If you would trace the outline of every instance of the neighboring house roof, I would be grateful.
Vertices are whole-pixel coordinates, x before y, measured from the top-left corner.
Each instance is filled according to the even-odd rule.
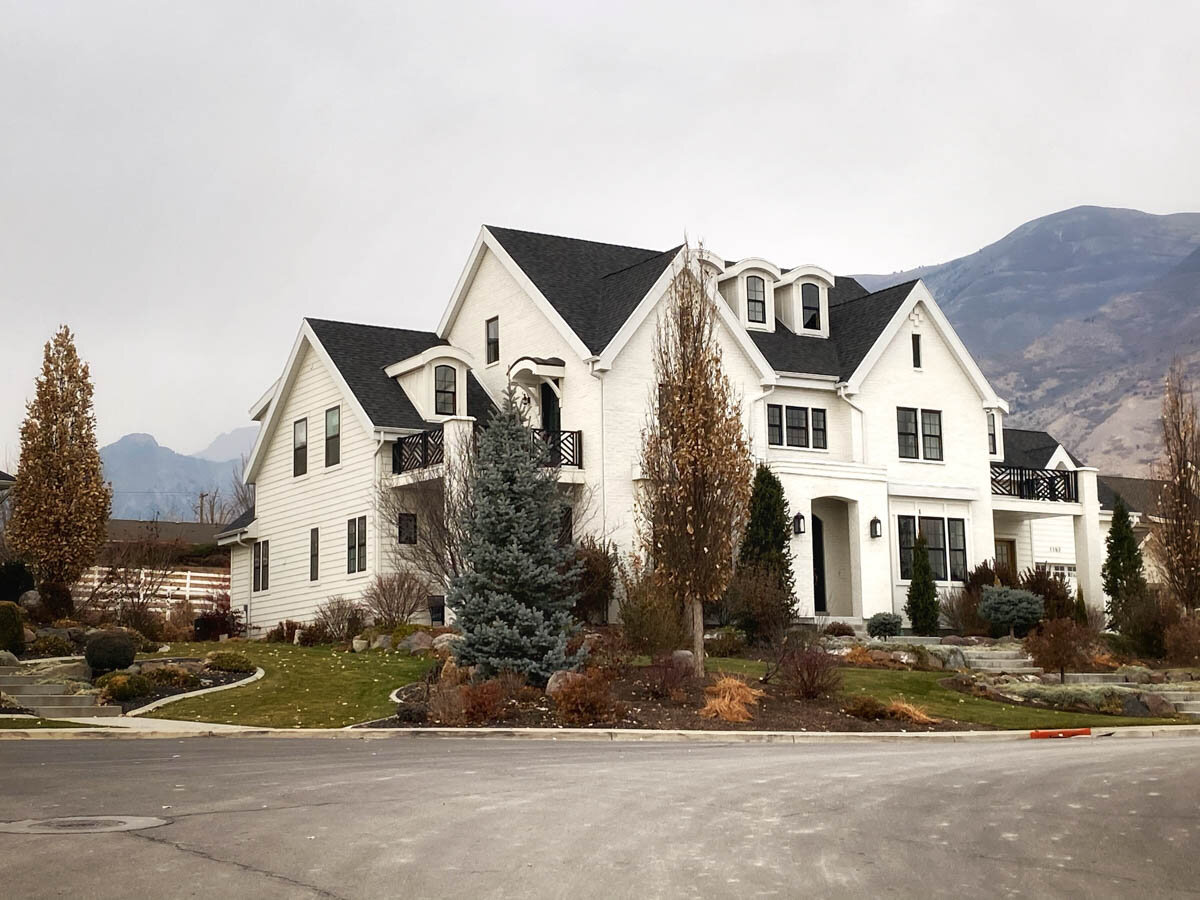
[[[0,471],[0,488],[6,488],[15,483],[15,477],[3,471]]]
[[[1005,454],[1003,463],[1010,466],[1039,469],[1045,468],[1061,444],[1056,438],[1044,431],[1004,427],[1003,432],[1004,450]],[[1067,450],[1068,455],[1076,466],[1084,465]]]
[[[216,538],[235,534],[246,529],[252,524],[256,517],[256,512],[253,507],[237,517],[234,521],[223,527],[218,533],[212,537]]]
[[[835,376],[846,380],[852,375],[908,297],[917,281],[910,281],[868,294],[854,279],[838,277],[829,302],[830,332],[828,339],[795,334],[777,320],[774,332],[750,331],[749,336],[776,371]]]
[[[144,540],[152,528],[156,532],[158,540],[163,543],[176,542],[193,545],[213,544],[220,526],[212,523],[178,522],[153,520],[109,519],[107,526],[107,540],[112,543]]]
[[[307,318],[308,323],[374,426],[379,428],[428,429],[431,425],[423,419],[399,383],[384,372],[386,367],[419,354],[432,347],[449,343],[430,332]],[[492,404],[485,390],[471,373],[466,384],[467,413],[482,421],[489,417]]]
[[[1106,475],[1098,477],[1098,491],[1101,507],[1107,510],[1113,510],[1118,495],[1124,500],[1129,511],[1144,514],[1153,514],[1158,510],[1159,495],[1166,482],[1159,480]]]

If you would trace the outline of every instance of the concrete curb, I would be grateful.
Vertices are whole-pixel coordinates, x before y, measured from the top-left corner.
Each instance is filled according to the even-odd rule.
[[[259,680],[265,676],[264,668],[258,667],[253,675],[239,681],[162,698],[147,705],[124,713],[125,717],[138,717],[145,713],[175,702],[245,686]]]
[[[788,732],[562,728],[505,728],[305,729],[253,728],[241,731],[213,731],[198,723],[194,731],[135,731],[118,728],[64,729],[0,729],[0,740],[137,739],[204,737],[335,738],[366,739],[469,739],[621,742],[677,742],[733,744],[754,743],[797,744],[831,742],[944,743],[1029,741],[1032,732],[1024,731],[907,732]],[[1116,737],[1121,738],[1200,737],[1200,725],[1128,726],[1094,729],[1090,738]]]

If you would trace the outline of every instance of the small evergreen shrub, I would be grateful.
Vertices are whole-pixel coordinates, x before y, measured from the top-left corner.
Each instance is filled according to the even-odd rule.
[[[0,606],[0,649],[11,653],[20,657],[25,652],[24,633],[24,621],[21,609],[15,602],[1,601]]]
[[[717,630],[711,637],[706,640],[706,654],[716,657],[735,657],[740,655],[745,651],[747,644],[746,635],[738,629],[733,627],[724,627]]]
[[[200,683],[198,676],[178,666],[169,665],[154,668],[144,672],[144,676],[154,685],[163,687],[192,689],[198,687]]]
[[[95,680],[95,685],[101,689],[100,696],[101,701],[116,702],[124,702],[147,696],[153,693],[153,685],[148,678],[139,674],[132,674],[120,672],[111,672]]]
[[[95,633],[89,637],[85,646],[85,659],[94,672],[104,673],[126,668],[133,664],[136,654],[135,644],[130,635],[121,630],[109,630]]]
[[[855,632],[852,626],[844,622],[838,621],[831,621],[823,628],[823,633],[828,636],[837,637],[855,637]]]
[[[804,699],[811,699],[835,693],[841,687],[840,659],[817,645],[789,651],[782,656],[780,663],[780,677],[785,687],[797,696]]]
[[[602,670],[588,668],[583,671],[582,677],[572,680],[554,697],[556,717],[562,725],[579,727],[613,722],[620,717],[621,707],[612,696],[610,677]]]
[[[924,536],[920,535],[915,542],[912,552],[912,566],[911,577],[904,609],[909,618],[914,633],[918,635],[934,635],[938,634],[940,603],[936,584],[928,555],[928,545]]]
[[[1044,605],[1041,597],[1019,588],[997,587],[983,587],[980,609],[980,615],[992,625],[993,629],[1019,636],[1023,635],[1043,617]]]
[[[884,640],[900,635],[902,624],[902,617],[894,613],[881,612],[873,615],[867,620],[867,632],[870,637]]]
[[[28,647],[28,655],[45,658],[70,656],[75,654],[75,647],[70,641],[58,635],[50,634],[44,634],[37,637]]]
[[[302,627],[300,631],[299,646],[308,647],[323,645],[334,642],[322,623],[311,623]]]
[[[206,667],[213,670],[234,673],[252,673],[256,671],[257,667],[250,659],[243,654],[232,652],[216,652],[208,656],[205,662]]]

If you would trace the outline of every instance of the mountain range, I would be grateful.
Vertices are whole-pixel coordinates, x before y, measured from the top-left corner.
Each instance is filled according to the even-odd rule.
[[[1011,403],[1007,424],[1047,430],[1087,463],[1113,474],[1144,475],[1158,454],[1162,379],[1173,357],[1179,356],[1193,377],[1200,376],[1200,213],[1153,215],[1135,210],[1082,206],[1034,219],[975,253],[944,263],[886,275],[855,276],[871,291],[918,277],[923,279],[999,394]]]

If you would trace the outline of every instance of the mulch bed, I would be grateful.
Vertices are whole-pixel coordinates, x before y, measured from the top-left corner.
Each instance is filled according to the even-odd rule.
[[[254,673],[236,673],[216,671],[206,671],[198,675],[200,683],[193,687],[182,687],[156,686],[156,690],[150,695],[126,701],[120,703],[123,713],[138,709],[163,698],[213,687],[232,684],[252,677]]]
[[[752,685],[766,691],[756,706],[751,707],[752,720],[743,724],[701,717],[700,710],[706,702],[705,689],[712,680],[688,678],[672,698],[661,699],[651,696],[644,672],[636,669],[612,681],[612,693],[622,712],[608,720],[581,727],[644,729],[734,731],[892,732],[978,730],[986,726],[943,719],[938,724],[924,726],[890,719],[864,720],[841,711],[841,701],[831,698],[804,700],[794,698],[780,685],[748,679]],[[555,713],[553,700],[543,695],[535,699],[509,700],[502,717],[477,725],[516,728],[557,728],[562,726]],[[354,727],[398,728],[447,727],[444,723],[434,721],[414,722],[407,716],[394,716]],[[404,705],[419,704],[424,692],[424,684],[410,685],[399,693]]]

